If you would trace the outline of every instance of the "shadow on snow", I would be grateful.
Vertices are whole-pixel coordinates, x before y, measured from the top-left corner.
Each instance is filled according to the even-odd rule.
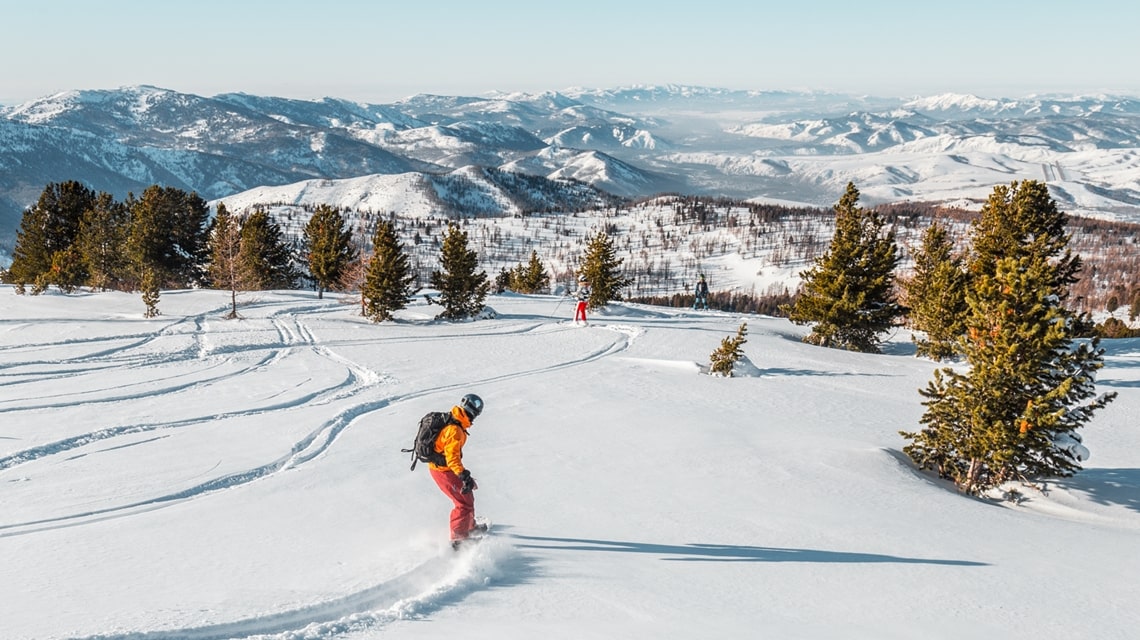
[[[1048,480],[1049,484],[1066,490],[1085,494],[1093,502],[1107,506],[1118,505],[1140,513],[1140,469],[1130,468],[1092,468],[1080,470],[1075,476]]]
[[[518,547],[523,548],[634,553],[640,553],[664,556],[662,560],[679,561],[751,562],[854,563],[882,563],[927,564],[958,566],[988,566],[987,562],[903,557],[869,553],[739,545],[701,544],[670,545],[664,544],[553,537],[532,536],[517,534],[505,534],[522,542]]]

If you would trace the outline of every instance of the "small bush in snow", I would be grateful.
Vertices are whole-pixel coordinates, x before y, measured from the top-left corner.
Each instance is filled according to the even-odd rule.
[[[747,332],[746,323],[742,323],[734,337],[725,337],[718,348],[710,355],[710,375],[716,375],[726,377],[732,377],[734,365],[743,357],[742,347],[746,342],[745,336]]]

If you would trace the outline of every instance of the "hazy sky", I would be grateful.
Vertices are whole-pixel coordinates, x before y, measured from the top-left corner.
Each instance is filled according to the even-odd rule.
[[[405,0],[193,0],[0,0],[0,103],[13,104],[71,89],[109,89],[141,83],[206,96],[229,92],[311,99],[329,96],[369,102],[387,102],[418,93],[477,95],[489,91],[535,91],[670,83],[742,89],[817,89],[900,97],[955,92],[991,97],[1017,97],[1032,93],[1105,92],[1140,95],[1140,3],[1117,0],[933,0],[929,1],[749,0]]]

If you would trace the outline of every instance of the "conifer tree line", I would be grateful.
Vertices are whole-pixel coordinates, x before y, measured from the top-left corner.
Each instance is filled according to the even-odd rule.
[[[118,203],[108,194],[99,194],[77,239],[68,244],[65,239],[76,234],[68,224],[46,224],[44,228],[53,229],[51,243],[73,247],[65,252],[52,245],[37,253],[55,257],[41,260],[45,268],[20,259],[26,248],[45,247],[47,243],[37,243],[36,233],[22,234],[8,282],[31,285],[33,293],[54,282],[66,291],[82,285],[98,288],[141,290],[145,269],[123,251],[100,251],[100,247],[121,246],[127,241],[113,236],[124,235],[137,201],[141,210],[154,210],[155,206],[145,206],[156,190],[168,200],[189,199],[192,195],[153,186],[140,198]],[[370,237],[380,216],[319,205],[310,208],[303,228],[292,225],[293,212],[278,213],[278,222],[287,225],[287,234],[279,228],[265,230],[289,248],[291,265],[280,259],[282,251],[276,251],[280,268],[269,268],[268,273],[255,277],[243,269],[243,278],[228,277],[233,291],[287,286],[290,281],[313,287],[321,298],[325,291],[361,291],[372,251]],[[746,205],[727,199],[674,197],[672,217],[681,232],[723,227],[735,232],[751,228],[740,239],[754,237],[758,243],[779,242],[786,230],[796,234],[795,246],[826,248],[819,244],[819,224],[812,210],[753,204]],[[541,292],[554,281],[571,283],[586,263],[593,237],[564,229],[566,219],[580,214],[536,218],[533,223],[568,238],[536,249],[523,242],[526,252],[514,268],[503,267],[493,283],[496,291]],[[658,253],[660,261],[648,269],[641,262],[646,251],[633,255],[630,230],[620,231],[605,220],[619,211],[595,212],[609,246],[607,260],[621,260],[619,286],[607,286],[606,274],[593,274],[597,299],[630,299],[647,303],[692,306],[688,281],[681,285],[684,290],[670,295],[638,296],[634,293],[656,278],[674,279],[678,273],[701,269],[700,263],[671,263],[668,254]],[[428,283],[442,252],[443,234],[435,235],[440,221],[431,219],[404,219],[391,214],[384,216],[407,241],[404,246],[417,285]],[[714,278],[710,303],[720,310],[788,315],[794,307],[789,301],[804,295],[782,287],[763,291],[717,290]],[[482,260],[501,266],[512,245],[519,248],[509,231],[491,221],[462,220],[446,222],[466,229]],[[186,269],[158,268],[150,279],[161,288],[176,286],[225,286],[215,278],[214,254],[211,249],[204,263],[197,263],[196,274],[185,275]],[[913,239],[914,224],[930,224],[930,209],[898,205],[871,210],[890,231],[898,230]],[[75,182],[49,186],[37,204],[26,212],[24,226],[41,214],[67,210],[70,194],[86,190]],[[247,254],[263,253],[262,265],[275,261],[262,239],[262,251],[254,250],[259,238],[251,230],[275,224],[270,215],[244,213],[238,224],[253,225],[247,236]],[[1140,286],[1118,284],[1113,288],[1112,305],[1140,312]],[[1099,234],[1119,236],[1127,229],[1089,227],[1108,223],[1085,221],[1073,227],[1084,246]],[[947,235],[960,245],[960,229],[967,218],[951,214],[934,219],[933,226],[948,220]],[[907,289],[900,292],[901,311],[920,317],[925,310],[909,303]],[[1073,306],[1089,303],[1083,289],[1091,277],[1074,284]],[[1132,330],[1118,322],[1098,329],[1105,335],[1125,335]],[[830,225],[840,237],[847,232],[838,224],[851,216],[837,216],[833,207]],[[923,268],[912,248],[895,265],[905,265],[908,256],[919,273]],[[827,336],[821,331],[814,334],[823,344],[850,338],[842,335]],[[195,252],[177,247],[188,243],[178,239],[174,255],[193,256]],[[713,251],[712,245],[697,244],[696,238],[689,244],[694,250]],[[1103,280],[1108,271],[1095,261],[1096,280]],[[543,260],[552,255],[561,270],[548,269]],[[135,236],[145,246],[146,225],[140,225]],[[656,241],[663,249],[676,240],[666,235]],[[740,251],[756,251],[752,240],[739,246]],[[206,206],[199,199],[195,205],[200,217]],[[208,239],[216,220],[209,223],[206,233]],[[642,205],[631,203],[627,206],[635,210]],[[890,309],[876,310],[882,316]],[[933,339],[937,332],[926,330]],[[954,317],[936,313],[933,317]]]
[[[244,291],[296,288],[306,279],[322,298],[325,291],[360,291],[361,314],[378,322],[393,318],[392,313],[405,307],[420,289],[417,271],[391,223],[381,220],[371,225],[372,235],[363,240],[340,210],[327,205],[316,206],[298,239],[289,239],[271,216],[259,209],[238,217],[220,203],[212,219],[208,204],[194,193],[155,185],[120,202],[108,193],[97,193],[75,180],[47,185],[36,203],[24,211],[10,268],[1,275],[20,293],[40,294],[52,285],[68,294],[83,286],[96,290],[140,291],[148,318],[157,314],[162,289],[209,287],[231,291],[230,317],[238,317],[238,293]],[[474,316],[482,309],[490,284],[478,267],[478,253],[470,247],[467,232],[451,223],[440,245],[439,268],[429,275],[445,308],[439,317],[451,319]],[[520,265],[509,288],[532,293],[549,290],[551,275],[534,250],[528,265]],[[611,245],[609,254],[588,260],[589,268],[611,283],[600,292],[616,300],[623,281],[605,260],[614,260]]]
[[[538,255],[537,250],[532,250],[530,257],[526,265],[520,263],[508,271],[504,266],[496,277],[495,284],[497,292],[508,290],[526,294],[545,293],[550,291],[551,279],[546,267]]]
[[[96,193],[77,181],[48,184],[36,203],[24,212],[6,281],[16,285],[17,292],[37,294],[54,285],[68,293],[83,285],[99,290],[132,291],[210,286],[221,286],[245,289],[286,288],[296,286],[299,276],[294,260],[295,248],[285,241],[277,224],[265,212],[257,211],[238,221],[221,207],[213,220],[207,203],[196,194],[169,187],[153,186],[120,202],[108,193]]]
[[[793,323],[811,326],[803,340],[824,347],[878,353],[885,335],[906,323],[914,330],[917,356],[968,364],[968,369],[940,368],[922,394],[926,408],[920,431],[900,432],[911,443],[903,449],[919,465],[953,481],[962,491],[978,494],[1008,481],[1070,474],[1079,469],[1082,449],[1078,429],[1115,396],[1095,393],[1095,372],[1104,365],[1101,349],[1088,313],[1073,309],[1071,294],[1084,264],[1070,246],[1072,228],[1042,182],[1029,180],[996,187],[978,216],[971,221],[967,244],[955,244],[947,227],[935,220],[910,252],[913,272],[901,278],[896,274],[901,258],[892,215],[860,206],[858,189],[850,183],[832,211],[834,231],[826,248],[801,275],[801,290],[781,308]],[[122,202],[72,181],[49,185],[24,215],[7,280],[35,294],[54,284],[66,293],[80,286],[141,291],[148,316],[157,315],[161,289],[207,285],[232,291],[232,316],[238,315],[237,291],[296,287],[306,271],[317,291],[352,289],[360,291],[361,314],[378,322],[391,319],[419,290],[415,271],[391,221],[377,222],[367,246],[355,238],[342,214],[332,207],[318,206],[307,223],[300,246],[286,241],[276,221],[259,209],[237,219],[221,204],[212,220],[206,203],[195,194],[156,185]],[[430,272],[440,319],[457,321],[482,314],[491,284],[465,229],[452,221],[440,240],[439,268]],[[621,298],[633,282],[608,224],[586,238],[576,271],[591,283],[591,309]],[[535,249],[527,262],[500,271],[495,287],[531,293],[546,290],[552,278]],[[705,222],[714,214],[702,206],[677,212]]]
[[[624,261],[623,272],[633,281],[623,294],[627,300],[672,306],[691,307],[691,287],[698,273],[708,271],[707,259],[727,252],[780,268],[814,259],[826,249],[834,228],[834,210],[752,203],[724,198],[672,195],[632,202],[610,209],[570,210],[562,213],[523,215],[514,225],[503,224],[503,217],[467,218],[429,216],[423,217],[344,209],[345,218],[352,223],[356,246],[365,247],[377,219],[389,219],[403,238],[419,283],[428,283],[448,224],[460,224],[467,232],[484,265],[496,269],[495,290],[506,288],[502,271],[527,262],[534,249],[549,267],[552,283],[572,283],[590,230],[582,231],[581,217],[596,229],[600,222]],[[1115,310],[1130,323],[1140,317],[1140,252],[1136,251],[1136,239],[1140,237],[1140,224],[1070,216],[1071,247],[1083,256],[1087,267],[1073,287],[1070,305],[1086,311]],[[901,203],[873,207],[896,233],[900,247],[899,273],[911,269],[912,251],[927,228],[936,223],[944,227],[955,245],[964,243],[976,212],[924,203]],[[715,308],[728,311],[785,315],[781,308],[794,293],[786,284],[774,283],[765,290],[717,289],[715,276],[709,303]],[[277,204],[279,220],[291,235],[302,237],[301,229],[288,225],[299,212],[304,221],[318,205]],[[605,221],[618,215],[633,223],[627,227],[614,227]],[[1130,329],[1111,319],[1117,337]],[[344,285],[350,290],[359,286],[360,278]]]
[[[533,251],[548,270],[553,291],[561,284],[573,286],[589,236],[601,228],[609,237],[630,285],[620,293],[624,299],[647,303],[690,307],[697,273],[708,273],[708,257],[728,252],[780,268],[817,258],[827,247],[835,225],[834,210],[747,203],[726,198],[664,196],[653,200],[627,201],[612,208],[549,214],[526,214],[508,224],[502,218],[468,218],[408,217],[390,213],[331,208],[326,205],[274,205],[273,214],[300,274],[300,286],[311,287],[321,296],[327,291],[360,291],[371,250],[370,238],[379,219],[389,220],[402,238],[417,285],[426,284],[437,267],[446,226],[456,223],[465,229],[484,266],[499,270],[494,289],[530,290],[526,282],[512,282],[502,273],[519,264],[526,266]],[[1069,305],[1084,310],[1111,310],[1117,313],[1097,329],[1103,336],[1124,337],[1140,331],[1133,328],[1140,313],[1140,252],[1135,251],[1138,224],[1070,217],[1071,246],[1087,260],[1079,282],[1073,284]],[[125,258],[124,240],[108,239],[94,229],[122,230],[126,225],[109,222],[127,211],[109,195],[100,194],[97,210],[73,251],[60,254],[50,274],[39,277],[41,283],[59,282],[62,286],[138,290],[142,279],[129,265],[115,264]],[[976,213],[917,203],[875,206],[902,245],[898,271],[904,275],[911,268],[922,233],[933,223],[943,225],[954,245],[962,245]],[[719,310],[782,315],[796,292],[777,282],[763,290],[719,289],[716,273],[712,273],[710,304]],[[352,257],[342,269],[345,256],[310,264],[307,242],[317,234],[307,224],[320,221],[316,208],[338,217]],[[0,279],[36,287],[36,279],[23,276],[18,264],[13,278],[0,270]],[[68,235],[66,224],[52,230],[57,239]],[[73,268],[87,265],[87,280]],[[333,238],[333,246],[346,247],[346,240]],[[330,278],[325,272],[328,266],[341,271]],[[617,217],[629,222],[617,226],[608,221]],[[119,246],[120,251],[99,251],[99,247]],[[900,302],[907,305],[906,291],[901,289]],[[197,286],[217,286],[209,278]],[[32,268],[34,274],[45,274],[46,268]],[[86,258],[82,262],[74,257],[80,250]],[[126,274],[119,282],[112,276]]]

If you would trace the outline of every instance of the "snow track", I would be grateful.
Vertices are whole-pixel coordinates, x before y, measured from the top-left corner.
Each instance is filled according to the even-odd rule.
[[[101,404],[148,403],[159,397],[176,403],[178,395],[197,398],[227,384],[241,384],[263,371],[275,371],[304,349],[307,370],[328,369],[341,372],[323,385],[310,378],[301,380],[295,388],[279,390],[227,410],[167,421],[108,426],[0,456],[0,472],[54,456],[73,456],[97,443],[145,434],[180,430],[242,417],[285,414],[305,405],[340,405],[332,418],[317,423],[284,452],[260,465],[248,467],[138,501],[117,501],[111,506],[13,522],[0,520],[0,537],[29,532],[148,510],[239,486],[310,461],[331,447],[342,431],[360,417],[395,403],[470,386],[483,386],[584,364],[625,350],[636,332],[627,327],[612,328],[615,337],[576,358],[472,380],[464,380],[368,401],[365,392],[391,382],[390,377],[357,364],[319,341],[299,313],[323,313],[325,307],[273,307],[263,304],[257,307],[270,310],[266,325],[242,319],[243,342],[224,340],[233,325],[217,321],[205,322],[206,315],[169,324],[155,337],[134,337],[129,344],[100,349],[78,360],[83,365],[75,370],[58,368],[50,384],[40,373],[22,375],[21,370],[34,369],[47,361],[26,361],[9,368],[7,384],[28,384],[38,388],[10,400],[0,400],[0,415],[16,421],[22,413],[74,407],[77,400],[88,406]],[[523,322],[487,329],[487,335],[538,334],[579,330],[540,322]],[[191,334],[173,333],[182,338],[171,344],[162,340],[176,326],[190,327]],[[370,341],[374,345],[418,339],[381,337]],[[61,390],[55,378],[62,372],[74,380]],[[434,341],[457,340],[470,334],[458,334],[432,337]],[[116,380],[114,389],[97,384],[99,380]],[[110,451],[139,443],[132,442],[99,450]],[[124,387],[121,380],[134,377],[138,381]],[[29,345],[30,351],[56,345]],[[117,343],[125,337],[115,335],[106,340]],[[98,345],[93,338],[84,344]]]
[[[473,591],[494,583],[504,569],[511,569],[520,562],[510,545],[500,540],[488,539],[474,549],[456,554],[449,549],[442,549],[438,555],[399,575],[345,596],[284,611],[264,614],[229,622],[194,627],[151,630],[77,637],[73,640],[324,640],[360,631],[374,631],[394,621],[423,618],[439,608],[453,603]]]
[[[639,331],[630,327],[595,324],[585,330],[528,316],[450,331],[442,326],[425,335],[414,326],[376,326],[340,312],[344,307],[278,298],[243,306],[241,319],[221,320],[225,309],[138,324],[138,331],[88,335],[77,325],[75,334],[37,343],[0,344],[0,420],[7,426],[0,447],[0,467],[14,493],[0,496],[0,539],[23,539],[104,525],[121,518],[149,519],[154,511],[188,505],[305,467],[335,447],[349,428],[375,412],[399,411],[404,404],[473,387],[482,389],[591,363],[627,350]],[[73,635],[94,640],[263,638],[273,640],[324,639],[429,615],[493,581],[499,570],[526,562],[508,542],[493,539],[457,556],[448,548],[418,566],[336,596],[296,600],[286,609],[208,618],[173,629],[128,624],[103,627],[102,633]],[[425,352],[447,354],[474,336],[520,342],[530,357],[506,360],[503,367],[480,368],[478,376],[446,374],[423,384],[375,367],[376,354],[420,344]],[[138,480],[105,485],[81,482],[63,495],[47,495],[39,478],[57,474],[83,476],[111,466]],[[218,450],[218,430],[266,429],[266,425],[278,425],[254,451]],[[173,450],[186,451],[186,464],[166,470],[135,465],[142,459]],[[56,416],[54,429],[23,432],[18,425],[40,423],[44,414]],[[543,346],[566,343],[577,345],[568,352]]]
[[[920,423],[920,395],[937,364],[916,359],[904,332],[881,354],[860,354],[806,346],[787,320],[611,305],[581,328],[550,318],[557,297],[493,295],[494,319],[460,323],[433,320],[433,308],[414,304],[391,321],[373,325],[353,306],[305,292],[263,292],[246,297],[238,320],[224,320],[226,291],[163,292],[161,318],[143,319],[137,294],[14,296],[0,307],[0,636],[4,640],[387,640],[461,638],[652,638],[672,640],[718,636],[828,638],[992,637],[1031,640],[1065,629],[1096,638],[1130,638],[1137,627],[1139,502],[1137,340],[1107,341],[1110,355],[1097,381],[1121,395],[1084,433],[1097,467],[1048,484],[1005,506],[964,498],[904,460],[898,431]],[[497,521],[492,538],[454,554],[447,543],[449,504],[421,466],[411,473],[406,448],[423,412],[445,408],[470,391],[488,401],[464,453],[480,486],[476,509]],[[753,373],[725,379],[700,374],[704,357],[747,320]],[[1065,584],[1063,602],[1042,596],[1042,585]],[[652,463],[653,472],[622,457],[631,450]],[[937,605],[915,610],[914,593]]]

